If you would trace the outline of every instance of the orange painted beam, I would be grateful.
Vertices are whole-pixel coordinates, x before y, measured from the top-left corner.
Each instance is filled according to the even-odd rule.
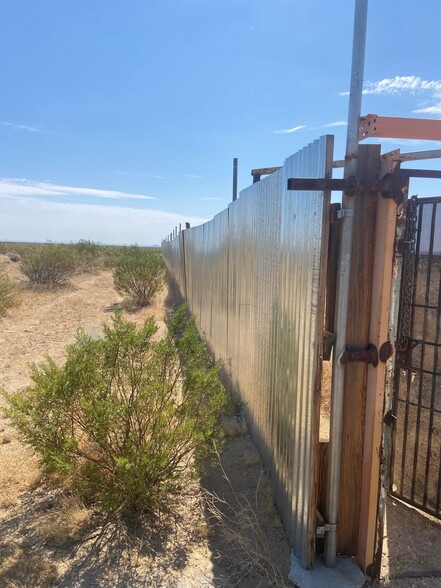
[[[427,140],[441,140],[441,120],[388,117],[379,116],[375,114],[370,114],[360,118],[359,129],[359,141],[363,140],[369,137],[392,138],[418,139]]]

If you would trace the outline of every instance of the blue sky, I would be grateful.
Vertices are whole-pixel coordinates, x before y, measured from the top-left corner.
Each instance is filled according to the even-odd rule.
[[[192,225],[208,219],[227,206],[231,198],[232,158],[239,157],[239,189],[251,184],[250,168],[281,165],[284,159],[320,135],[335,134],[335,159],[344,157],[351,57],[354,0],[251,0],[2,0],[0,10],[0,59],[3,83],[0,101],[0,240],[69,241],[86,238],[107,243],[157,244],[180,222],[189,221]],[[440,0],[400,1],[369,0],[363,113],[408,117],[441,118],[441,71],[439,65],[439,26],[441,10]],[[403,152],[441,147],[436,142],[382,140],[383,153],[399,146]],[[422,196],[441,192],[437,183],[427,182],[410,186]],[[423,166],[441,170],[440,161],[430,161]]]

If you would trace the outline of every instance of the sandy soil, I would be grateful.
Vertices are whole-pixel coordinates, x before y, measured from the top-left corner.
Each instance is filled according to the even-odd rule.
[[[71,497],[49,487],[41,477],[36,459],[30,450],[22,445],[5,417],[0,415],[0,586],[10,587],[77,586],[129,587],[148,586],[189,588],[242,586],[246,588],[293,585],[285,580],[289,570],[290,552],[259,457],[248,434],[232,438],[221,458],[222,466],[211,471],[202,479],[189,485],[172,503],[168,512],[155,513],[144,520],[113,519],[89,509]],[[0,320],[0,386],[11,393],[29,385],[29,363],[41,362],[47,354],[60,363],[65,358],[65,345],[73,341],[78,327],[90,333],[99,332],[102,324],[111,320],[112,310],[119,307],[138,325],[153,313],[163,332],[167,291],[162,292],[151,308],[130,312],[114,289],[110,271],[96,273],[76,276],[68,288],[53,292],[25,291],[22,305]],[[0,261],[15,280],[24,281],[18,266],[2,255]],[[213,514],[221,510],[222,524]]]
[[[376,585],[391,588],[441,588],[441,553],[440,549],[441,529],[441,521],[410,506],[390,496],[387,501],[381,575],[383,579]]]

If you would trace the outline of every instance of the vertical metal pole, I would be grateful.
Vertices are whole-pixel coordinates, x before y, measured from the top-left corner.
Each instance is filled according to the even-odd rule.
[[[237,186],[238,166],[238,158],[234,158],[233,161],[233,191],[232,200],[235,201],[237,200]]]
[[[329,529],[325,537],[325,562],[328,567],[334,567],[336,563],[337,549],[337,529],[339,509],[344,398],[345,368],[340,362],[340,357],[346,346],[346,333],[348,313],[348,300],[352,245],[354,198],[343,195],[343,199],[341,235],[335,323],[336,337],[334,351],[331,409],[327,510],[327,522]],[[358,166],[358,132],[361,107],[363,81],[368,0],[356,0],[355,7],[352,63],[345,164],[345,177],[357,176]]]

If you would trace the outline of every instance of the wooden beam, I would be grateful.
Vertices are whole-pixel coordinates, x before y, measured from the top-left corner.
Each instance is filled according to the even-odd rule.
[[[251,174],[252,176],[257,175],[269,175],[282,168],[279,166],[277,167],[257,168],[251,170]]]
[[[345,555],[357,555],[361,501],[366,390],[368,363],[348,363],[345,369],[344,411],[343,420],[343,440],[341,468],[340,499],[338,529],[338,553]],[[348,198],[355,198],[354,221],[347,333],[347,347],[355,349],[365,349],[369,346],[371,297],[373,266],[373,247],[375,235],[377,192],[361,191],[354,196],[343,195],[343,210]],[[359,148],[359,178],[364,183],[372,185],[380,175],[380,145],[366,145]]]
[[[441,120],[391,117],[384,117],[374,114],[370,114],[360,118],[359,133],[359,139],[360,141],[369,137],[392,138],[419,139],[426,140],[441,140]]]
[[[357,561],[364,572],[371,576],[373,572],[375,541],[380,483],[380,458],[381,452],[386,365],[380,351],[380,362],[376,369],[369,365],[367,376],[365,425],[363,455],[363,467],[361,493],[361,506],[359,529]],[[392,200],[387,200],[377,195],[377,222],[375,240],[373,279],[369,340],[380,350],[388,340],[389,313],[391,301],[392,272],[397,213],[397,204]]]
[[[269,175],[282,168],[279,166],[277,167],[257,168],[251,170],[251,174],[253,178],[253,183],[260,181],[262,175]]]

